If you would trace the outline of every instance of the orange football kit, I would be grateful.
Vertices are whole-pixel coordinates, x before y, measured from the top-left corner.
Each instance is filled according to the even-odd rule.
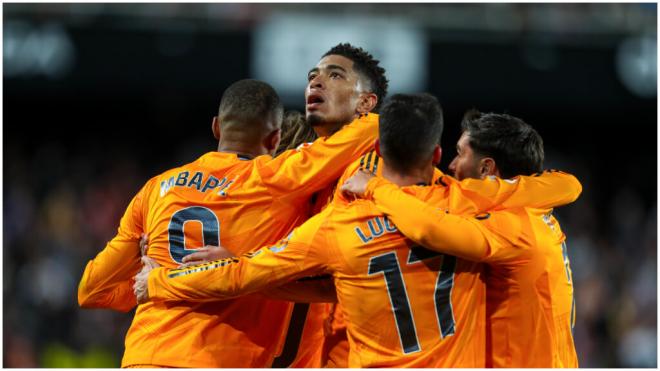
[[[434,253],[413,245],[398,232],[391,222],[382,216],[370,201],[360,200],[350,203],[336,197],[331,205],[296,229],[287,239],[238,258],[222,260],[180,269],[156,268],[149,277],[149,295],[155,302],[167,303],[171,300],[203,301],[225,299],[279,285],[298,278],[320,274],[332,274],[347,323],[350,348],[348,367],[483,367],[485,363],[485,286],[479,275],[482,265]],[[412,187],[428,202],[429,187]]]
[[[205,245],[222,245],[237,255],[245,253],[252,247],[275,243],[307,218],[311,195],[336,181],[347,166],[372,147],[378,133],[378,115],[370,114],[361,117],[331,136],[318,139],[311,145],[284,152],[275,158],[266,155],[249,160],[230,153],[212,152],[187,165],[167,171],[149,180],[130,203],[121,221],[117,234],[86,268],[79,286],[78,299],[82,307],[107,308],[128,311],[136,305],[132,287],[133,277],[141,268],[138,243],[142,232],[149,235],[148,255],[164,267],[173,268],[178,266],[184,256]],[[139,305],[126,338],[122,366],[145,365],[180,367],[268,367],[282,347],[291,310],[291,303],[268,299],[255,295],[232,300],[203,303],[180,301]]]
[[[529,178],[524,176],[506,180],[490,177],[485,180],[466,179],[460,182],[436,169],[433,180],[437,191],[442,192],[448,200],[445,211],[457,214],[471,215],[491,209],[498,210],[527,206],[542,208],[551,208],[573,202],[581,191],[581,185],[574,176],[560,172],[548,171]],[[291,367],[347,367],[349,349],[342,309],[340,304],[311,303],[302,337],[301,344],[296,360],[292,363]],[[359,167],[381,175],[378,164],[381,159],[372,151],[348,168],[338,183],[343,184]],[[415,208],[407,208],[414,212]]]
[[[423,202],[382,178],[374,178],[368,183],[367,196],[373,198],[379,210],[388,216],[404,235],[419,244],[436,251],[478,262],[489,263],[486,268],[487,298],[487,367],[544,368],[579,367],[572,334],[575,313],[571,270],[566,250],[565,237],[549,208],[505,208],[468,218],[445,214],[444,207],[453,212],[463,209],[465,201],[456,198],[448,205]],[[576,179],[572,201],[579,196],[582,188]],[[471,187],[480,181],[467,180],[462,183]],[[507,181],[524,182],[524,176]],[[555,191],[547,195],[556,195]]]
[[[485,367],[485,288],[479,276],[481,265],[449,257],[443,257],[417,247],[411,249],[410,243],[398,234],[394,225],[380,214],[369,201],[357,200],[350,205],[341,197],[336,197],[332,205],[298,229],[287,239],[276,245],[238,259],[225,260],[169,272],[161,268],[149,277],[149,295],[156,301],[178,299],[197,301],[216,300],[255,291],[308,275],[330,273],[334,277],[338,297],[347,318],[348,338],[351,350],[348,363],[350,367],[386,366],[391,367]],[[517,182],[494,180],[482,188],[493,193],[489,199],[506,207],[530,200],[529,194],[517,198],[518,193],[546,192],[548,186],[556,186],[563,190],[566,204],[572,177],[563,174],[547,173],[537,178],[525,177]],[[448,205],[455,193],[464,191],[459,187],[447,187],[450,178],[440,174],[433,187],[407,187],[425,202]],[[451,188],[451,192],[437,192],[438,187]],[[358,168],[357,162],[346,173],[350,175]],[[551,202],[563,203],[559,197]],[[466,192],[476,191],[468,187]]]

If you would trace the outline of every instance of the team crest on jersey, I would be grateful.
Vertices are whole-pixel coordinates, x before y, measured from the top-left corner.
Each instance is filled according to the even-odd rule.
[[[272,246],[269,248],[272,252],[277,253],[283,251],[288,245],[288,243],[294,232],[291,232],[287,237],[282,240],[277,244]]]
[[[548,212],[550,213],[544,214],[543,213],[542,218],[545,223],[549,226],[552,231],[556,231],[556,226],[552,218],[552,212]]]

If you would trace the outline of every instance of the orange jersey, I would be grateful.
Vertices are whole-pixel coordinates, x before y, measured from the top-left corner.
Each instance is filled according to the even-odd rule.
[[[371,147],[377,136],[377,115],[370,114],[351,123],[330,137],[320,138],[311,145],[284,152],[275,158],[261,155],[253,160],[244,160],[234,154],[217,152],[207,153],[194,162],[165,172],[151,179],[133,199],[121,221],[117,235],[96,258],[88,263],[79,286],[79,303],[85,307],[110,308],[127,311],[136,305],[132,292],[132,278],[141,267],[138,244],[141,232],[149,235],[149,256],[165,267],[176,268],[184,256],[205,245],[223,245],[235,254],[243,254],[253,247],[276,242],[304,220],[309,207],[309,196],[335,181],[346,166]],[[126,338],[126,349],[121,366],[141,364],[181,367],[267,367],[280,350],[291,309],[291,303],[252,296],[222,302],[194,303],[183,301],[139,305]]]
[[[371,201],[361,200],[349,203],[340,197],[320,213],[295,230],[287,239],[239,258],[223,260],[181,269],[169,270],[158,267],[148,278],[149,297],[156,302],[184,299],[195,301],[217,300],[255,292],[270,286],[276,286],[301,277],[319,274],[332,274],[347,326],[350,349],[348,367],[485,367],[485,286],[479,275],[483,265],[441,255],[413,245],[396,230],[392,223],[380,214]],[[432,196],[431,188],[414,186],[412,191],[427,202]]]
[[[309,307],[301,339],[299,351],[295,360],[291,363],[290,367],[297,368],[318,368],[322,367],[339,368],[348,368],[348,359],[349,347],[342,307],[339,303],[312,303]],[[380,174],[379,164],[380,158],[372,150],[353,164],[346,170],[336,186],[340,187],[348,177],[359,167]],[[444,174],[437,169],[432,180],[435,181]],[[323,208],[317,204],[314,209],[314,215]],[[337,187],[324,189],[335,193]],[[326,200],[332,198],[325,195]]]
[[[480,204],[450,196],[440,203],[423,203],[382,178],[369,181],[368,190],[381,211],[388,215],[403,233],[414,241],[433,250],[489,264],[486,270],[488,292],[487,311],[488,328],[487,367],[579,367],[571,331],[574,309],[572,280],[563,233],[547,208],[574,201],[581,193],[581,186],[573,176],[558,172],[545,172],[538,177],[520,178],[510,181],[491,179],[484,181],[491,188],[513,183],[521,187],[528,187],[527,181],[555,177],[565,183],[557,187],[548,187],[542,194],[553,203],[536,203],[544,209],[521,207],[513,197],[495,209],[506,210],[480,214],[473,218],[466,218],[446,213],[478,213]],[[450,183],[473,189],[479,181],[471,180],[460,182],[451,179]],[[450,185],[439,190],[447,195],[451,194]],[[542,187],[551,185],[543,182]],[[524,192],[530,196],[534,192]]]
[[[434,188],[443,195],[444,208],[455,213],[474,214],[489,210],[498,210],[531,205],[537,207],[554,207],[574,201],[581,188],[580,184],[573,176],[559,172],[547,172],[531,177],[519,177],[513,180],[505,180],[492,177],[482,180],[469,179],[460,182],[436,169],[433,178]],[[297,359],[293,362],[292,367],[322,367],[326,366],[347,367],[348,340],[346,334],[346,326],[342,319],[341,304],[330,304],[316,303],[310,305],[301,343],[306,345],[299,352]],[[382,177],[382,159],[374,152],[370,152],[348,167],[338,182],[339,187],[361,167]],[[421,233],[417,233],[418,241],[423,241]],[[384,213],[389,211],[378,205]],[[411,212],[418,209],[408,207]],[[425,203],[418,201],[419,205]]]

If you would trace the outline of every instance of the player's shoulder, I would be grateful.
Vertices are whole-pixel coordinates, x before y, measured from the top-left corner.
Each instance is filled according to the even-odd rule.
[[[372,200],[360,199],[350,200],[352,201],[342,200],[344,201],[335,200],[324,209],[325,216],[318,226],[319,235],[323,236],[324,243],[331,243],[332,240],[339,250],[348,250],[352,251],[354,247],[361,246],[370,245],[373,240],[383,236],[396,234],[397,230],[395,225],[380,211]]]
[[[381,171],[383,159],[377,154],[375,150],[372,150],[362,155],[359,159],[352,162],[345,170],[341,178],[345,180],[354,174],[359,170],[366,171],[375,174],[379,174]]]
[[[335,197],[325,210],[327,213],[327,223],[338,227],[352,229],[355,224],[383,215],[378,209],[373,200],[350,197],[343,195],[340,197]]]

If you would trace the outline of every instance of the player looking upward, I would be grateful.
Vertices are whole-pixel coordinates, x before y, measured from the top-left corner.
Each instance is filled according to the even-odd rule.
[[[566,249],[565,237],[550,209],[526,207],[497,211],[467,220],[447,220],[455,217],[439,212],[432,202],[426,203],[406,194],[395,185],[360,173],[343,188],[357,194],[369,193],[380,211],[388,215],[401,232],[416,242],[434,251],[490,264],[486,269],[487,295],[487,367],[528,368],[579,367],[572,334],[575,313],[571,272]],[[481,179],[494,176],[505,178],[536,173],[542,170],[544,155],[542,138],[533,128],[518,118],[503,114],[484,114],[477,111],[471,111],[466,114],[462,123],[463,132],[457,144],[457,155],[448,167],[459,180],[468,178]]]
[[[308,73],[308,83],[305,90],[306,108],[306,120],[319,136],[331,134],[360,115],[378,111],[387,94],[388,82],[384,70],[373,56],[365,50],[347,43],[340,43],[326,52],[319,61]],[[309,307],[296,358],[289,366],[298,368],[347,367],[348,343],[340,306],[336,304],[312,303]],[[329,202],[336,185],[332,185],[315,195],[315,202],[310,215],[318,213]]]
[[[308,84],[305,91],[306,105],[306,118],[308,122],[319,136],[326,136],[335,132],[358,116],[373,111],[377,112],[387,93],[388,82],[385,76],[385,70],[379,66],[379,61],[374,59],[372,55],[360,48],[344,43],[335,46],[325,53],[317,65],[308,72]]]
[[[218,150],[204,154],[194,162],[167,171],[149,180],[130,203],[121,221],[117,234],[97,256],[88,263],[79,286],[78,301],[83,308],[106,308],[127,311],[137,305],[132,290],[132,278],[141,268],[138,242],[142,233],[149,235],[148,256],[164,267],[176,267],[199,246],[223,244],[234,254],[245,254],[247,248],[276,242],[304,220],[312,194],[336,181],[346,166],[371,147],[377,135],[377,121],[373,118],[362,117],[329,137],[319,139],[305,149],[285,151],[277,157],[270,157],[279,144],[283,108],[275,91],[267,84],[253,80],[241,80],[224,91],[217,116],[212,121],[213,132],[218,142]],[[151,366],[184,367],[269,367],[280,349],[290,313],[291,303],[253,296],[223,302],[197,303],[182,301],[166,304],[151,303],[139,306],[126,337],[122,367]]]

